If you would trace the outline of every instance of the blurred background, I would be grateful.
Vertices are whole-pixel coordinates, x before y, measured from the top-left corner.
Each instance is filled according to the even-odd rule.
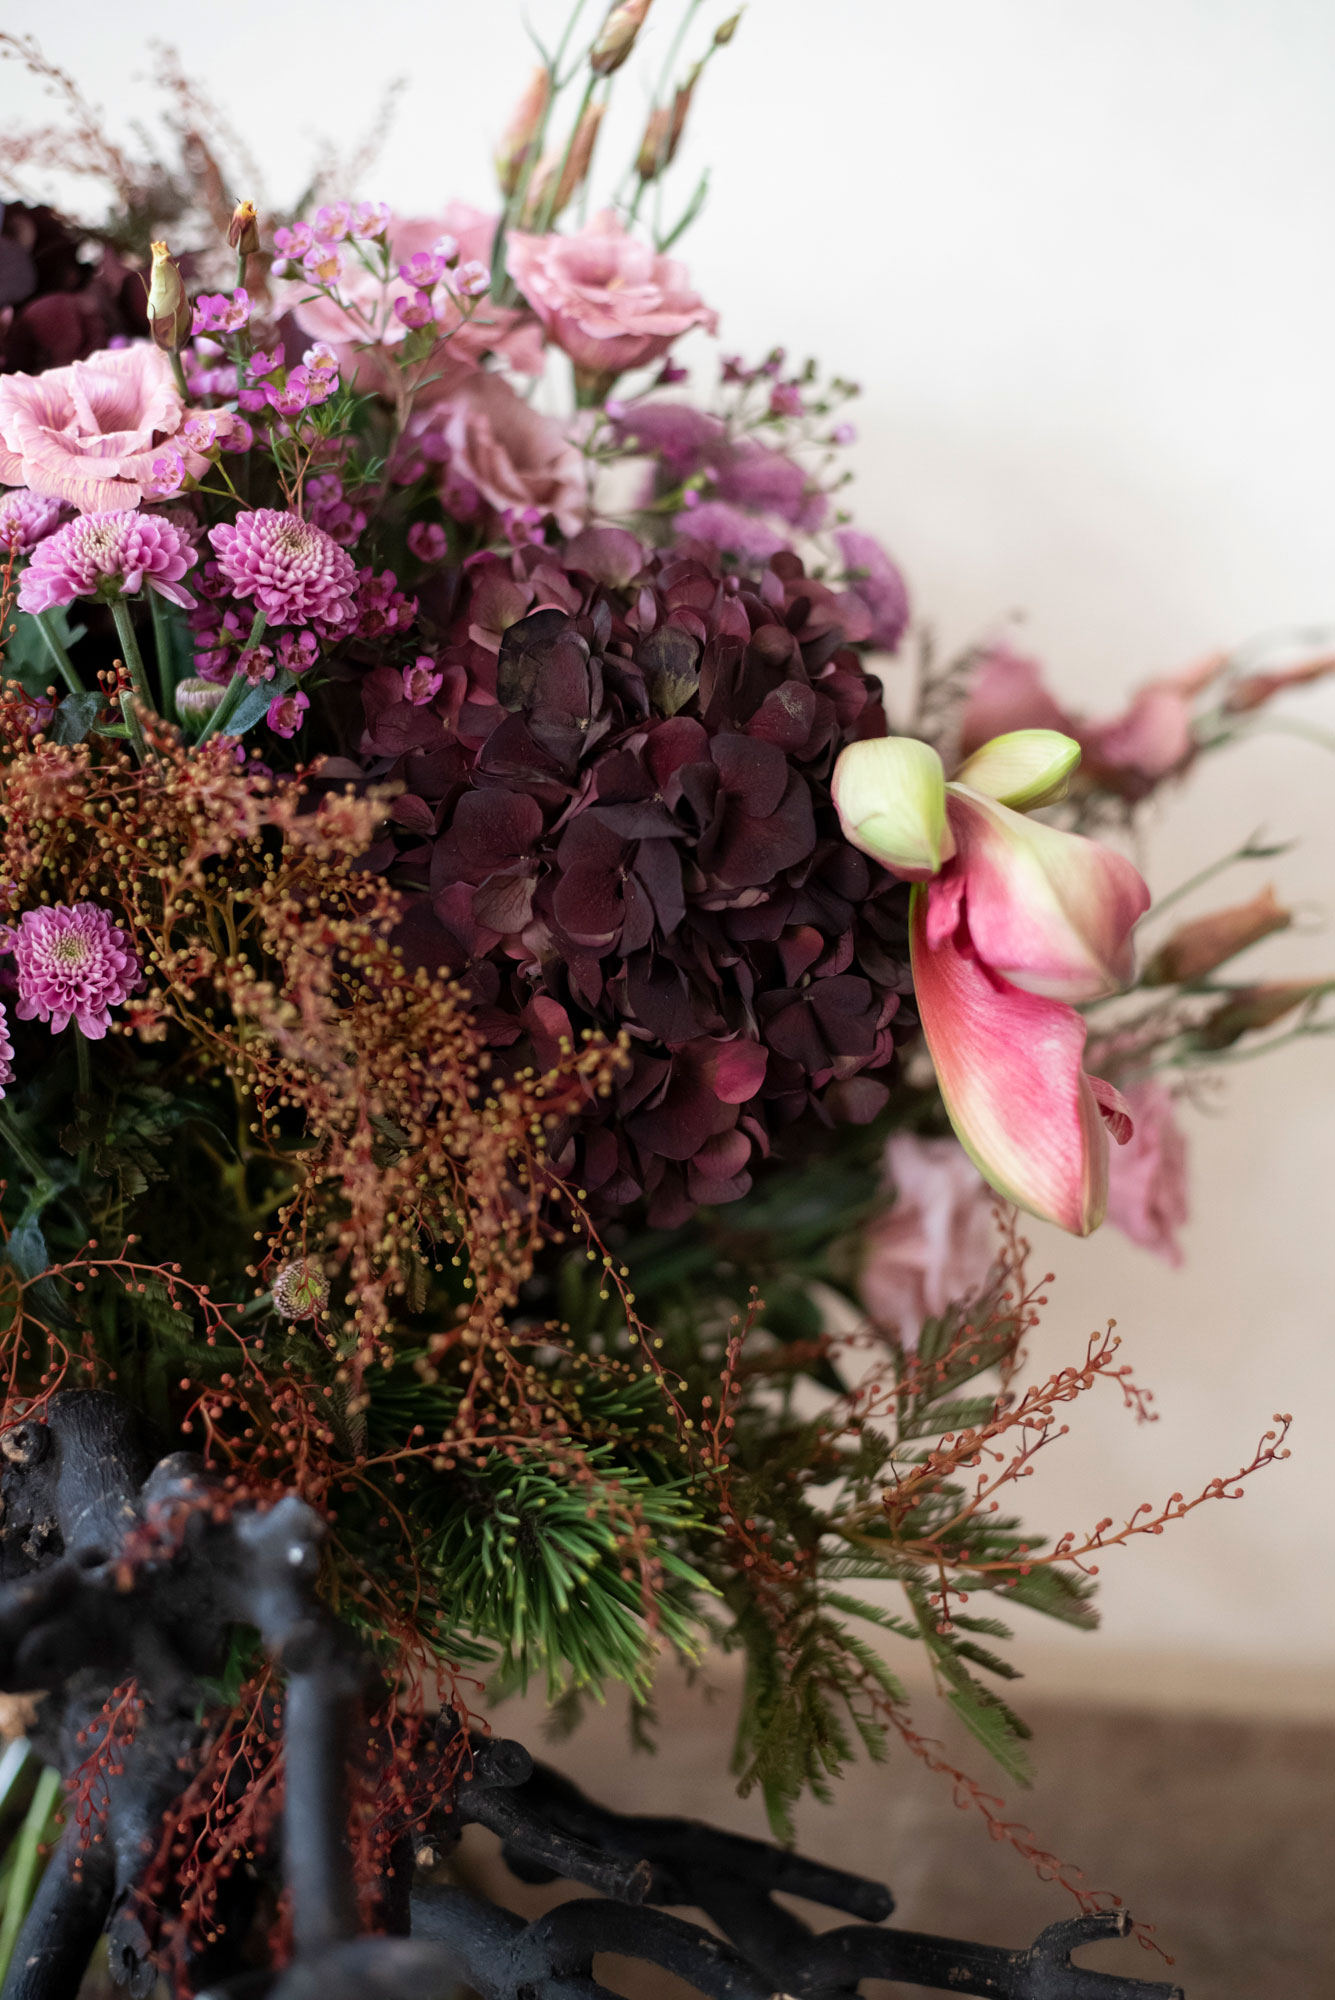
[[[696,97],[675,200],[710,166],[711,198],[680,250],[720,318],[723,347],[757,360],[774,342],[861,382],[854,508],[903,563],[919,618],[952,647],[1004,630],[1043,660],[1057,696],[1088,712],[1113,712],[1137,682],[1272,630],[1335,623],[1332,370],[1335,10],[1324,0],[1132,0],[1083,8],[1054,0],[756,0]],[[1192,1996],[1329,1994],[1334,1967],[1314,1867],[1335,1758],[1335,1606],[1329,1550],[1335,1045],[1313,1043],[1231,1071],[1226,1091],[1189,1112],[1194,1203],[1183,1268],[1172,1271],[1109,1230],[1084,1245],[1038,1229],[1037,1253],[1057,1276],[1035,1359],[1055,1366],[1082,1353],[1087,1332],[1114,1314],[1138,1375],[1157,1389],[1160,1422],[1137,1430],[1112,1398],[1076,1412],[1079,1435],[1047,1454],[1025,1499],[1031,1519],[1056,1533],[1235,1470],[1277,1410],[1296,1413],[1292,1458],[1247,1489],[1105,1563],[1102,1636],[1021,1635],[1043,1779],[1022,1815],[1156,1920]],[[357,192],[421,213],[454,196],[490,203],[490,148],[528,71],[524,18],[552,37],[565,3],[231,0],[225,15],[159,1],[62,0],[21,20],[121,129],[156,116],[148,44],[170,41],[260,155],[272,194],[293,196],[323,136],[351,154],[391,77],[408,79],[383,153]],[[1194,905],[1240,900],[1271,879],[1299,922],[1246,961],[1257,977],[1335,972],[1330,906],[1335,832],[1335,755],[1308,737],[1267,733],[1211,759],[1161,805],[1143,864],[1156,891],[1167,891],[1256,829],[1300,843],[1283,859],[1241,870]],[[1019,1943],[1064,1907],[962,1818],[936,1781],[898,1769],[851,1785],[837,1814],[807,1815],[806,1841],[897,1882],[903,1919]],[[624,1763],[617,1717],[559,1755],[612,1793],[761,1830],[722,1777],[727,1700],[708,1708],[669,1689],[674,1755],[642,1770]],[[1335,687],[1289,699],[1290,720],[1335,733]],[[634,144],[642,112],[627,88],[604,136],[611,157]],[[0,65],[0,118],[34,116],[30,83]],[[679,8],[657,0],[647,33],[666,46]],[[707,0],[694,24],[700,45],[730,7]],[[682,353],[708,379],[715,363],[699,336]]]

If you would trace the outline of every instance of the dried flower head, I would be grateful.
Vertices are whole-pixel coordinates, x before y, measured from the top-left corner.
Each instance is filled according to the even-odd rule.
[[[353,561],[330,535],[293,513],[270,508],[240,513],[234,523],[221,523],[209,531],[221,570],[238,597],[252,598],[272,625],[305,625],[313,622],[336,627],[351,622],[358,577]]]
[[[140,968],[125,932],[113,925],[104,907],[84,902],[25,911],[11,937],[19,989],[18,1018],[48,1020],[53,1033],[61,1033],[72,1019],[89,1040],[105,1037],[112,1007],[123,1004],[140,980]]]
[[[196,600],[179,583],[198,558],[189,541],[170,520],[157,516],[122,511],[98,514],[84,514],[39,542],[19,584],[18,603],[23,611],[36,614],[82,597],[113,599],[149,588],[182,607],[191,608]]]

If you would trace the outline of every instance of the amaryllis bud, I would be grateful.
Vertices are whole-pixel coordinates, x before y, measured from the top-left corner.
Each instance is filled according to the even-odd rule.
[[[221,703],[225,693],[224,687],[197,677],[187,677],[179,683],[175,692],[175,704],[177,716],[183,727],[193,734],[198,732]]]
[[[248,201],[239,201],[235,208],[229,224],[227,237],[228,245],[240,256],[248,256],[257,253],[261,246],[256,210],[254,204]]]
[[[551,95],[551,82],[547,68],[540,66],[534,72],[501,139],[494,161],[501,192],[507,198],[515,192],[542,127]]]
[[[655,107],[649,115],[636,164],[636,171],[641,180],[652,181],[673,162],[681,139],[694,90],[702,68],[702,64],[696,64],[683,84],[676,89],[670,107]]]
[[[739,11],[719,25],[714,34],[713,43],[715,47],[723,47],[728,45],[733,38],[742,17],[743,9]]]
[[[525,207],[524,222],[527,228],[540,220],[544,229],[562,213],[587,176],[604,110],[604,105],[590,104],[585,108],[563,163],[552,162],[543,170],[535,190]]]
[[[1196,981],[1257,941],[1292,924],[1292,913],[1279,904],[1269,884],[1250,902],[1220,910],[1185,924],[1164,943],[1145,966],[1144,984],[1154,986]]]
[[[301,1258],[284,1265],[277,1274],[272,1288],[275,1307],[281,1317],[289,1321],[319,1317],[328,1303],[329,1287],[318,1267],[308,1259]]]
[[[154,342],[159,348],[170,351],[178,349],[190,339],[193,313],[180,272],[164,241],[151,244],[152,265],[147,303],[147,313]]]
[[[1333,989],[1334,981],[1290,981],[1263,983],[1237,990],[1198,1027],[1194,1039],[1205,1048],[1217,1050],[1232,1046],[1246,1033],[1259,1032],[1275,1024],[1308,1001]]]
[[[651,0],[623,0],[611,8],[590,53],[590,65],[595,75],[608,76],[621,67],[631,54],[639,31],[649,10]]]

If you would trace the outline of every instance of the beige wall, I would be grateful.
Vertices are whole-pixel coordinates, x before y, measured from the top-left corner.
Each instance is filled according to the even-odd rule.
[[[1332,530],[1335,124],[1330,115],[1335,12],[1320,0],[757,0],[703,93],[687,164],[714,163],[713,202],[685,250],[704,291],[723,308],[725,343],[755,355],[775,340],[862,380],[859,512],[903,557],[922,613],[957,643],[1018,610],[1065,696],[1109,707],[1138,679],[1269,627],[1335,618]],[[1197,1484],[1242,1462],[1273,1409],[1295,1411],[1294,1457],[1239,1504],[1220,1504],[1105,1566],[1106,1639],[1034,1652],[1045,1678],[1142,1692],[1240,1687],[1274,1702],[1335,1684],[1335,1623],[1329,1558],[1335,1068],[1328,1044],[1235,1072],[1216,1116],[1194,1120],[1195,1206],[1186,1270],[1173,1274],[1110,1233],[1082,1246],[1044,1234],[1038,1247],[1060,1276],[1038,1354],[1064,1359],[1111,1312],[1139,1372],[1159,1388],[1162,1422],[1138,1433],[1106,1395],[1031,1483],[1030,1509],[1054,1530]],[[40,23],[49,48],[122,115],[146,108],[144,41],[169,37],[267,152],[276,186],[295,186],[311,128],[359,132],[377,80],[407,71],[414,80],[373,192],[418,208],[454,192],[486,200],[485,154],[526,62],[517,0],[466,5],[231,0],[225,21],[158,0],[118,9],[65,0]],[[1273,738],[1228,755],[1158,816],[1147,862],[1166,888],[1259,824],[1305,843],[1274,874],[1313,920],[1325,911],[1335,837],[1335,760],[1307,744]],[[1335,937],[1286,938],[1257,954],[1258,968],[1335,968]],[[1335,725],[1335,695],[1326,689],[1294,711]],[[0,70],[0,118],[19,102],[13,70]],[[289,83],[310,107],[282,129]],[[533,0],[539,29],[563,9]]]

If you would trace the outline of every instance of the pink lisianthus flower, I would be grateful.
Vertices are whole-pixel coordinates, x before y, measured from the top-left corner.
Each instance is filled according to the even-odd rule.
[[[571,236],[512,233],[507,246],[508,269],[551,338],[568,355],[581,375],[604,382],[624,371],[661,359],[677,339],[697,325],[714,331],[718,317],[691,289],[684,265],[627,234],[614,210],[601,211],[583,230]]]
[[[0,1100],[4,1097],[7,1086],[13,1079],[14,1071],[13,1067],[14,1049],[8,1034],[8,1017],[4,1005],[0,1002]]]
[[[885,1154],[886,1173],[895,1190],[894,1205],[873,1220],[865,1234],[865,1256],[858,1281],[861,1298],[870,1316],[882,1326],[895,1328],[905,1349],[916,1349],[925,1321],[940,1317],[952,1303],[976,1296],[995,1261],[995,1238],[991,1220],[992,1197],[984,1181],[954,1138],[922,1139],[906,1132],[891,1137]]]
[[[465,481],[498,513],[535,507],[544,515],[553,514],[563,533],[574,533],[582,523],[586,507],[584,461],[556,421],[531,408],[498,374],[481,372],[467,378],[444,404],[426,413],[425,421],[439,438],[447,465],[446,486]]]
[[[271,508],[239,513],[233,523],[220,523],[209,531],[221,571],[238,597],[251,598],[272,625],[305,625],[313,622],[335,627],[349,623],[354,618],[358,573],[350,557],[326,532],[292,513]]]
[[[152,485],[154,463],[191,415],[176,387],[167,355],[150,344],[137,343],[33,376],[19,373],[0,376],[0,480],[25,484],[35,493],[67,502],[86,514],[135,509]],[[208,462],[204,452],[187,446],[182,452],[189,477],[200,478]],[[220,439],[232,421],[226,413],[207,413]]]
[[[20,555],[26,555],[60,526],[63,510],[61,502],[19,488],[0,494],[0,550],[7,552],[15,548]]]
[[[948,785],[936,750],[912,737],[869,739],[847,746],[836,763],[832,792],[846,839],[914,886],[910,922],[915,998],[947,1113],[961,1141],[986,1179],[1006,1199],[1077,1234],[1088,1234],[1102,1219],[1107,1203],[1109,1129],[1120,1144],[1130,1137],[1132,1120],[1117,1091],[1082,1068],[1087,1026],[1076,1005],[1118,991],[1133,975],[1131,929],[1149,904],[1149,892],[1133,865],[1101,844],[1030,820],[1026,812],[1061,795],[1079,758],[1079,745],[1055,731],[1033,730],[1002,735],[978,749]]]
[[[72,1019],[87,1039],[101,1039],[106,1035],[112,1008],[122,1004],[140,982],[140,969],[126,933],[113,925],[105,908],[88,902],[25,911],[7,941],[15,959],[19,999],[16,1011],[19,1019],[49,1021],[53,1033],[61,1033]]]
[[[301,725],[304,715],[310,704],[309,699],[303,692],[295,691],[275,696],[268,708],[266,716],[267,725],[272,732],[284,738],[291,738]]]
[[[1189,1220],[1186,1138],[1176,1120],[1172,1095],[1160,1082],[1150,1079],[1129,1086],[1125,1094],[1135,1128],[1128,1142],[1114,1151],[1110,1165],[1107,1219],[1143,1248],[1151,1250],[1174,1266],[1182,1264],[1182,1252],[1175,1232]]]
[[[27,613],[39,613],[84,596],[112,600],[148,588],[182,608],[193,608],[196,600],[179,582],[197,560],[196,552],[183,532],[165,516],[113,512],[81,515],[38,544],[19,582],[18,604]]]

